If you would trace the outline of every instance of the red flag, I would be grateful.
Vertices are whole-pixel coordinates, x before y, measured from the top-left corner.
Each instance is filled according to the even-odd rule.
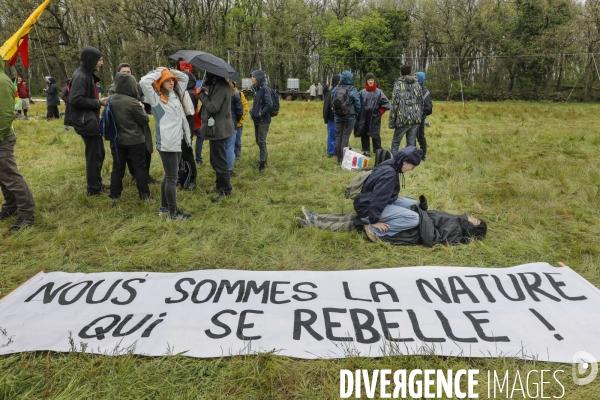
[[[23,65],[28,69],[29,68],[28,47],[28,35],[25,35],[21,41],[19,45],[18,50],[10,60],[8,63],[8,66],[13,66],[15,63],[20,53]]]

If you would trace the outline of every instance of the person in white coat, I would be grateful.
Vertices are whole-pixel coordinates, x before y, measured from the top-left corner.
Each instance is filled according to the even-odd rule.
[[[168,214],[167,220],[177,220],[187,219],[192,216],[183,212],[177,207],[176,196],[176,186],[178,179],[178,172],[182,154],[181,143],[183,139],[191,147],[191,135],[184,106],[184,95],[186,91],[188,80],[188,76],[180,71],[159,66],[156,70],[150,72],[140,80],[140,85],[147,101],[151,106],[156,125],[155,132],[156,147],[162,160],[165,175],[161,185],[161,204],[159,215]]]

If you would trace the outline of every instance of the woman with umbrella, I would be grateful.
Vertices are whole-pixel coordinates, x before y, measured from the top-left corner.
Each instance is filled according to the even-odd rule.
[[[211,199],[215,204],[231,196],[230,174],[226,154],[226,142],[228,138],[235,134],[235,131],[231,115],[231,102],[232,92],[228,83],[224,77],[219,76],[207,71],[199,96],[202,106],[200,110],[200,117],[202,121],[201,134],[202,138],[209,141],[210,151],[210,162],[216,174],[216,184],[214,188],[207,190],[208,194],[214,193],[219,195]]]

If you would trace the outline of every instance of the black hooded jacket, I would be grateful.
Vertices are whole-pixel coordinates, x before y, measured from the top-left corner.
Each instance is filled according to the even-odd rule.
[[[333,110],[331,106],[331,94],[332,90],[328,90],[325,95],[324,99],[323,112],[323,118],[326,125],[329,121],[334,121],[334,114]],[[331,86],[332,89],[338,85],[340,80],[340,75],[335,73],[332,77]]]
[[[46,105],[49,107],[58,106],[60,105],[59,92],[58,88],[56,84],[56,80],[53,76],[48,78],[49,83],[48,88],[46,91],[46,98],[47,100]]]
[[[362,189],[362,193],[354,202],[354,208],[359,218],[368,218],[370,223],[374,224],[378,222],[382,213],[386,206],[397,200],[400,189],[400,184],[399,175],[401,172],[404,161],[416,166],[420,164],[423,154],[422,150],[418,149],[414,146],[408,146],[399,151],[392,159],[382,162],[371,174],[365,182]]]
[[[99,124],[98,126],[101,104],[97,96],[96,82],[101,81],[94,73],[97,62],[102,57],[102,53],[98,50],[92,47],[85,47],[81,54],[81,66],[75,70],[72,77],[69,98],[72,125],[77,133],[82,136],[93,136],[100,135]]]

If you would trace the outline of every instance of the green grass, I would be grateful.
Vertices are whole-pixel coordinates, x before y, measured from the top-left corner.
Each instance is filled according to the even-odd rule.
[[[198,190],[178,193],[179,206],[194,218],[180,223],[167,223],[157,215],[158,204],[149,207],[138,200],[136,187],[125,177],[123,199],[114,209],[108,197],[92,198],[85,197],[83,142],[72,130],[66,132],[59,121],[32,120],[14,122],[19,137],[16,150],[18,166],[31,188],[37,205],[35,226],[18,234],[0,236],[0,297],[5,295],[40,270],[74,272],[136,271],[171,272],[220,268],[252,270],[343,270],[428,265],[506,267],[535,261],[564,262],[596,286],[600,285],[600,105],[509,102],[467,104],[436,102],[427,133],[429,148],[427,161],[408,174],[402,195],[426,195],[431,208],[474,215],[489,222],[486,240],[456,247],[397,247],[371,242],[357,233],[340,233],[296,228],[291,218],[301,215],[301,205],[318,212],[351,212],[352,202],[342,198],[345,185],[355,174],[343,171],[325,153],[326,128],[321,117],[321,103],[283,102],[280,116],[273,119],[268,139],[270,164],[262,175],[252,167],[259,157],[251,125],[244,129],[242,157],[237,166],[232,199],[215,205],[203,191],[214,185],[214,172],[210,166],[199,167]],[[115,357],[73,353],[62,354],[39,352],[0,357],[0,398],[197,398],[290,399],[339,398],[339,369],[441,369],[480,368],[480,398],[486,398],[487,370],[520,370],[523,375],[533,369],[563,369],[562,381],[569,399],[600,398],[600,377],[586,387],[575,386],[570,378],[571,365],[527,362],[510,359],[478,359],[426,356],[404,356],[375,359],[354,357],[342,360],[299,360],[267,354],[206,360],[179,356],[150,358],[130,355]],[[155,152],[151,172],[156,179],[162,177],[161,161]],[[102,175],[108,183],[112,159],[108,153]],[[383,128],[382,141],[386,148],[391,142],[391,130]],[[30,114],[44,116],[44,105],[35,105]],[[561,396],[560,386],[551,386],[547,395]],[[159,186],[151,185],[153,198],[160,199]],[[0,231],[7,231],[11,222],[1,222]],[[361,141],[351,138],[351,144],[358,147]]]

